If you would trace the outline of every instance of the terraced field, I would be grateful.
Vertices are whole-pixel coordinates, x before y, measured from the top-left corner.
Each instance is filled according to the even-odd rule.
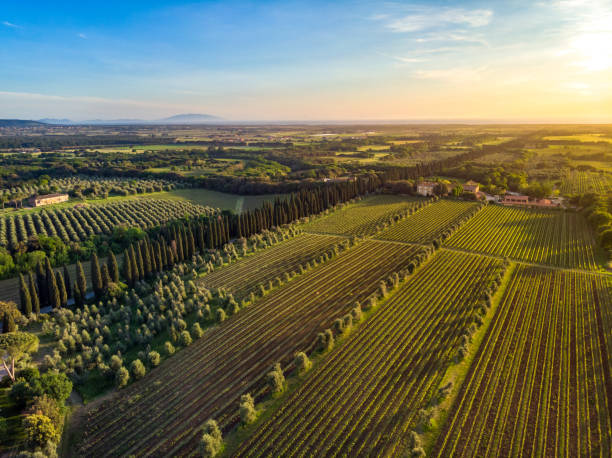
[[[409,217],[395,224],[377,236],[378,239],[399,241],[406,242],[423,243],[432,241],[438,239],[452,230],[458,227],[462,220],[469,218],[479,209],[480,203],[472,202],[441,200],[425,207]]]
[[[262,425],[248,441],[243,444],[236,456],[403,456],[408,431],[413,428],[418,410],[426,405],[444,375],[448,363],[458,348],[461,336],[472,322],[476,304],[480,303],[483,293],[502,266],[502,262],[490,257],[442,251],[410,278],[372,317],[350,336],[346,342],[329,356],[283,404],[270,420]]]
[[[337,244],[347,239],[342,237],[314,234],[301,234],[291,239],[260,251],[237,262],[206,275],[200,281],[208,287],[223,287],[238,297],[242,297],[247,295],[260,284],[273,280],[277,277],[282,277],[285,272],[297,271],[300,265],[313,260],[328,252]]]
[[[381,226],[392,218],[409,210],[414,209],[429,202],[429,200],[390,195],[375,195],[336,211],[327,216],[316,219],[305,226],[305,231],[322,233],[365,236],[371,235],[380,230]]]
[[[587,456],[612,456],[612,383],[610,371],[612,350],[612,281],[610,277],[524,266],[518,266],[472,364],[434,450],[434,456],[539,456],[564,457]]]
[[[464,225],[446,242],[446,246],[537,263],[570,268],[597,269],[601,264],[601,255],[597,250],[597,243],[585,219],[580,215],[575,213],[551,210],[536,210],[492,205],[486,207]]]
[[[405,268],[420,249],[415,246],[376,241],[366,241],[299,277],[206,332],[204,336],[166,361],[142,380],[131,385],[88,412],[81,443],[76,453],[80,456],[170,456],[191,454],[197,449],[202,424],[209,418],[216,418],[221,425],[230,424],[236,420],[239,397],[246,392],[259,394],[266,373],[274,362],[289,363],[296,351],[306,350],[313,345],[318,332],[329,327],[334,319],[349,312],[357,301],[363,301],[377,290],[379,283],[393,272]]]

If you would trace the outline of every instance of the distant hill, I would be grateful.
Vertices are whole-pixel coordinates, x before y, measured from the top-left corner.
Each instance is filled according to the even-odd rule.
[[[177,124],[192,124],[205,123],[222,119],[213,115],[203,114],[181,114],[161,119],[156,122],[162,123]]]
[[[43,126],[44,123],[36,121],[30,120],[8,119],[0,119],[0,127],[28,127]]]
[[[41,123],[59,125],[127,125],[150,124],[200,124],[209,123],[222,120],[222,118],[206,114],[180,114],[169,117],[155,120],[131,119],[96,119],[80,121],[76,121],[68,119],[45,118],[38,121]]]

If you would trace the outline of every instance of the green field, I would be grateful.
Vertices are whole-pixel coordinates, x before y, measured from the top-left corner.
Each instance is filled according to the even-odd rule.
[[[445,425],[430,456],[447,457],[545,456],[549,457],[612,456],[612,422],[610,400],[610,370],[612,310],[610,277],[559,271],[520,265],[513,274],[487,334],[474,359]]]
[[[393,217],[416,208],[427,201],[426,200],[390,195],[376,195],[348,205],[326,216],[317,218],[305,225],[305,230],[313,232],[347,235],[370,235],[381,229],[384,224],[388,224]]]
[[[589,269],[600,269],[602,262],[602,255],[598,248],[594,235],[583,217],[576,213],[557,210],[536,210],[492,205],[486,207],[464,225],[446,242],[446,246],[500,256],[506,256],[514,259],[562,267]]]
[[[556,141],[568,141],[591,142],[607,142],[612,143],[612,137],[608,137],[603,134],[592,133],[590,134],[562,135],[560,136],[547,136],[542,138],[543,140]]]

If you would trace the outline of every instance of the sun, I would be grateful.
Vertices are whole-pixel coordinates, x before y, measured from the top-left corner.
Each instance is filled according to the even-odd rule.
[[[612,35],[612,31],[599,31],[597,32],[589,32],[579,35],[572,40],[570,44],[578,59],[575,63],[587,71],[593,72],[606,70],[612,67]]]

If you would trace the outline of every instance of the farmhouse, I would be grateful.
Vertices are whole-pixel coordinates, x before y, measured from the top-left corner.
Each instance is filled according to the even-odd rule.
[[[423,196],[430,196],[434,195],[434,190],[437,184],[436,182],[424,181],[423,182],[419,182],[417,185],[417,193]]]
[[[516,205],[536,207],[547,208],[552,208],[560,206],[560,203],[556,201],[554,202],[549,199],[539,199],[529,200],[529,196],[516,195],[512,195],[506,194],[503,199],[500,203],[504,205]]]
[[[463,187],[464,192],[475,193],[473,194],[478,194],[479,190],[479,184],[471,180],[470,180],[464,184]]]
[[[34,207],[38,207],[51,204],[59,203],[63,202],[68,201],[69,197],[68,194],[61,194],[57,193],[55,194],[51,194],[39,196],[35,196],[29,199],[29,204]]]

